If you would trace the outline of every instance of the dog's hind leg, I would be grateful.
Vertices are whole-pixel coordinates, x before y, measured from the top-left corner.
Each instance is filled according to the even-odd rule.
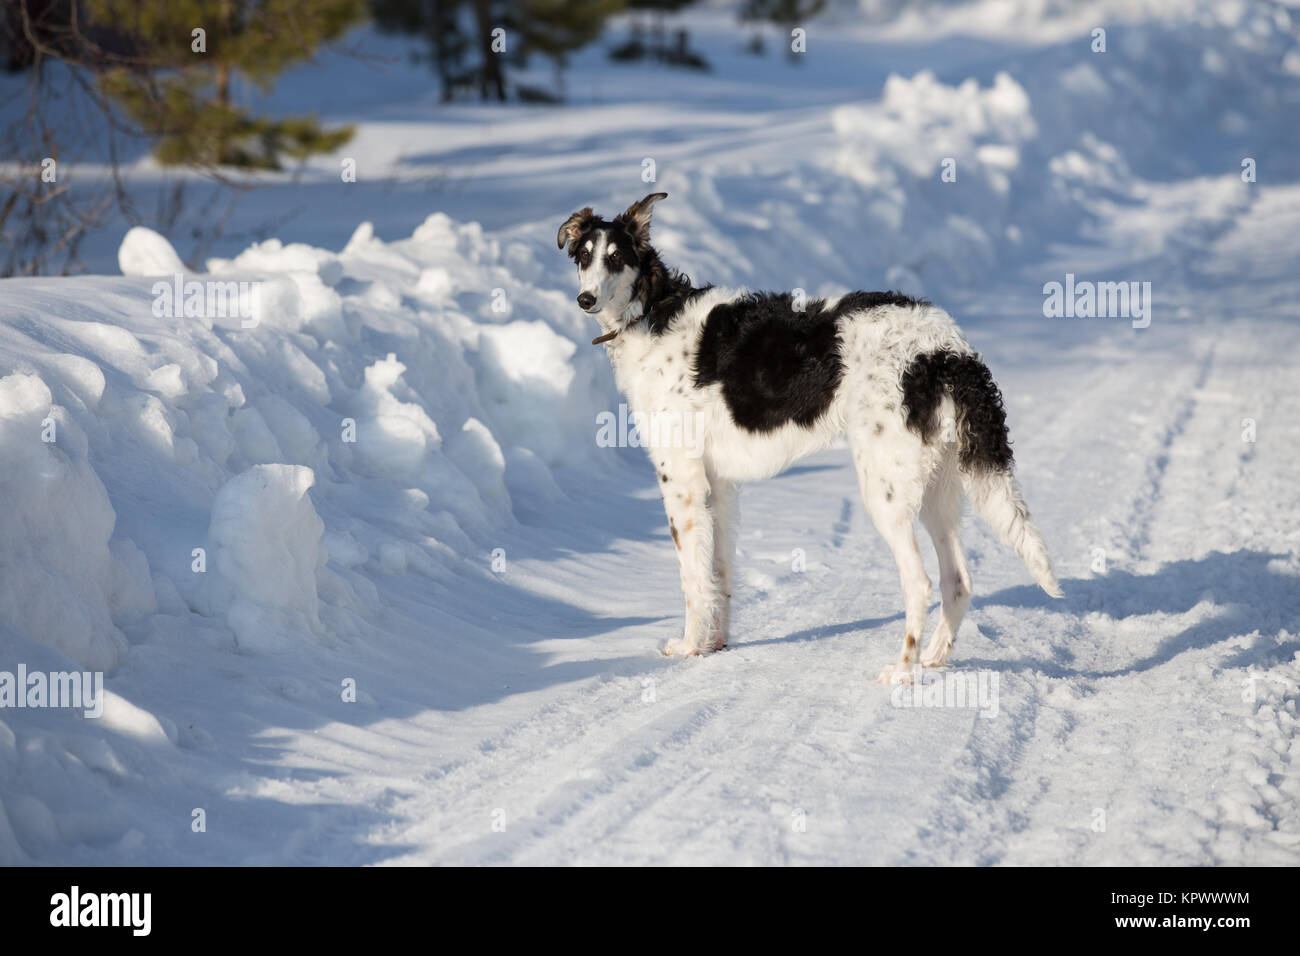
[[[943,666],[946,662],[971,599],[971,583],[960,538],[960,528],[962,508],[962,486],[954,454],[946,461],[927,488],[921,510],[921,520],[930,535],[937,553],[940,569],[941,619],[922,657],[923,666]]]
[[[714,625],[713,649],[725,647],[729,639],[730,605],[734,584],[733,565],[737,527],[739,489],[736,484],[710,476],[710,509],[713,519],[713,567],[718,592]]]
[[[875,526],[890,547],[898,567],[905,606],[904,639],[897,662],[884,668],[877,679],[882,683],[909,683],[919,663],[919,642],[924,631],[931,584],[924,568],[915,533],[915,521],[921,509],[925,487],[932,467],[931,457],[920,441],[904,429],[900,419],[881,422],[881,431],[858,437],[854,444],[855,465],[865,506]]]

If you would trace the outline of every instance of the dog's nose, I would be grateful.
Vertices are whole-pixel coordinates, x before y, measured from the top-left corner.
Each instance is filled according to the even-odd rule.
[[[584,291],[577,296],[577,302],[582,309],[589,310],[596,304],[596,297],[593,293]]]

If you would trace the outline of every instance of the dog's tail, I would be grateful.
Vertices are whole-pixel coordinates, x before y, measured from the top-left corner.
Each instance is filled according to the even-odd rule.
[[[905,370],[902,381],[908,426],[929,444],[936,439],[957,444],[963,487],[977,513],[999,536],[1012,549],[1044,591],[1055,598],[1063,596],[1043,539],[1033,524],[1012,470],[1013,462],[1001,393],[979,355],[944,350],[920,355]],[[953,413],[952,419],[941,419],[939,411],[949,406]]]
[[[1010,471],[1006,470],[979,474],[963,473],[963,484],[976,512],[1018,556],[1038,584],[1052,597],[1061,598],[1063,594],[1054,572],[1051,560],[1040,534],[1032,522],[1018,485]]]

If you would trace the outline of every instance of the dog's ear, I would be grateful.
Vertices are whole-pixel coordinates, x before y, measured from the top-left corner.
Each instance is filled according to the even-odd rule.
[[[574,241],[584,232],[589,222],[595,218],[592,210],[589,206],[573,213],[560,227],[557,236],[557,247],[563,249],[567,243]]]
[[[658,201],[668,198],[666,193],[661,192],[648,195],[641,200],[631,205],[619,218],[631,225],[638,237],[644,240],[648,240],[653,207]]]

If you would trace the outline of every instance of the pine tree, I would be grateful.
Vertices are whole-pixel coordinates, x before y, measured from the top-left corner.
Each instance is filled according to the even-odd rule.
[[[499,101],[507,99],[503,65],[504,55],[495,48],[495,30],[503,29],[508,16],[508,4],[501,0],[473,0],[480,57],[479,69],[480,95],[483,100],[494,98]]]
[[[740,20],[745,21],[770,21],[787,34],[796,27],[805,24],[826,7],[826,0],[745,0],[740,11]],[[757,44],[751,43],[751,47],[761,49],[761,37]],[[797,56],[791,52],[790,58],[797,61]]]
[[[393,33],[405,33],[423,37],[427,42],[433,66],[439,77],[441,101],[446,102],[454,98],[457,90],[476,86],[482,99],[506,100],[506,89],[503,62],[507,57],[495,48],[494,30],[506,28],[511,4],[505,0],[369,0],[370,12],[382,31]],[[474,57],[467,56],[473,49]]]
[[[111,66],[100,74],[101,86],[145,133],[156,138],[155,155],[161,163],[207,167],[222,166],[279,169],[285,156],[300,160],[315,153],[333,151],[352,137],[352,127],[323,129],[312,116],[275,119],[254,115],[232,102],[232,80],[238,74],[265,91],[288,66],[309,59],[320,45],[337,38],[365,15],[364,0],[83,0],[89,22],[128,38],[130,53],[111,58]]]
[[[653,53],[660,60],[665,60],[668,54],[666,22],[667,15],[676,12],[690,4],[694,0],[629,0],[627,6],[634,11],[648,11],[651,15],[651,35],[653,39]]]
[[[567,65],[569,53],[595,40],[602,33],[607,17],[625,7],[625,0],[516,0],[513,21],[520,33],[527,52],[539,52],[551,59],[555,67],[558,98],[563,99],[563,72]]]
[[[689,32],[685,26],[675,27],[671,43],[667,26],[667,17],[692,4],[696,0],[628,0],[627,7],[634,14],[649,12],[649,29],[644,25],[639,17],[631,17],[629,38],[609,52],[609,58],[619,61],[634,61],[650,56],[668,65],[707,70],[710,65],[700,54],[690,48]]]
[[[460,24],[460,14],[467,5],[466,0],[369,0],[369,6],[373,18],[381,30],[388,33],[404,33],[423,36],[427,43],[431,65],[438,77],[440,100],[445,103],[452,100],[458,87],[467,85],[472,74],[464,67],[468,39]]]
[[[72,21],[71,0],[0,0],[0,21],[3,27],[0,31],[0,51],[3,55],[3,67],[6,72],[19,72],[33,66],[37,57],[36,44],[52,50],[66,46],[69,26]]]

